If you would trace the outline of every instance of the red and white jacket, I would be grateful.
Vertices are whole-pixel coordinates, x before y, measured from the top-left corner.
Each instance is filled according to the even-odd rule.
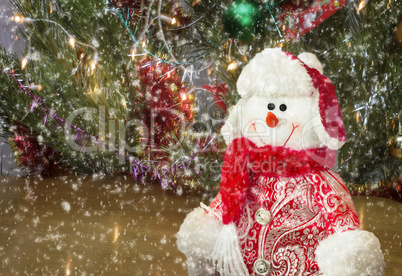
[[[319,268],[316,262],[315,251],[320,241],[335,233],[359,229],[360,225],[351,197],[340,176],[334,171],[327,168],[315,161],[313,157],[325,154],[325,149],[317,149],[301,151],[297,151],[287,148],[266,146],[258,148],[249,140],[243,137],[233,140],[226,153],[222,170],[221,190],[209,207],[209,214],[224,224],[235,223],[242,256],[250,275],[268,275],[272,276],[301,275],[319,275]]]

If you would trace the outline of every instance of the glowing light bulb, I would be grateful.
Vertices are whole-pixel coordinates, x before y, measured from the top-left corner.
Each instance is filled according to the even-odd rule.
[[[25,57],[21,60],[21,69],[25,69],[28,63],[28,59],[29,58]]]
[[[181,97],[182,101],[184,101],[188,98],[187,97],[186,93],[181,93]]]
[[[97,66],[98,62],[98,53],[96,52],[93,59],[90,63],[91,74],[92,73],[93,73]]]
[[[160,13],[159,18],[162,20],[167,23],[169,23],[173,25],[177,22],[175,18],[170,18],[172,17],[162,14],[161,15]]]
[[[127,107],[127,103],[125,99],[123,98],[121,98],[121,104],[125,110]]]
[[[201,4],[201,0],[194,0],[192,4],[192,8],[193,7],[199,4],[200,2]]]
[[[29,23],[34,21],[35,20],[28,18],[23,17],[25,16],[19,15],[15,15],[11,17],[10,16],[10,20],[15,22],[18,23]]]
[[[146,40],[144,39],[142,43],[142,47],[145,48],[146,46]]]
[[[24,17],[20,15],[14,15],[16,16],[12,16],[10,19],[10,20],[15,22],[18,23],[23,23],[24,21]]]
[[[96,68],[97,62],[94,60],[92,60],[90,64],[91,72],[93,72]]]
[[[228,65],[227,70],[229,71],[237,69],[238,65],[236,61],[233,61]]]
[[[36,90],[41,91],[43,88],[41,84],[30,84],[29,88],[31,89],[29,90]]]
[[[210,76],[213,72],[212,68],[210,67],[208,68],[207,69],[207,75]]]
[[[132,60],[136,59],[135,58],[135,52],[136,54],[135,48],[132,48],[130,51],[130,55]]]
[[[359,14],[361,10],[365,7],[367,3],[366,0],[361,0],[358,6],[357,10],[357,14]]]
[[[73,50],[75,47],[75,45],[76,41],[74,37],[70,37],[68,41],[68,43],[71,47]]]

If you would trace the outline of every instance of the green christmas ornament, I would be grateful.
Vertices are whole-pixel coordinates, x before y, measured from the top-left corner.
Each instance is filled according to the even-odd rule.
[[[227,32],[231,38],[237,38],[243,41],[251,41],[254,35],[261,33],[263,29],[264,14],[261,6],[256,3],[252,1],[244,0],[237,0],[228,6],[222,17],[222,20],[225,32]]]

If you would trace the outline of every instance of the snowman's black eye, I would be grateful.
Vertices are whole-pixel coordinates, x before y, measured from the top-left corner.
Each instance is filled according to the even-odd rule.
[[[285,104],[281,104],[279,108],[281,111],[286,111],[287,110],[287,106]]]
[[[274,110],[275,108],[275,104],[271,103],[268,104],[268,109],[270,110]]]

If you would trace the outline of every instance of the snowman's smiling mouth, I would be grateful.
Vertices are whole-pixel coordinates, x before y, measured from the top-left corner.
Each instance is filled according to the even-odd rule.
[[[289,141],[295,130],[295,129],[299,127],[298,125],[294,125],[292,122],[292,128],[293,128],[288,138],[285,142],[283,146],[284,147],[285,147],[288,141]]]
[[[264,146],[267,145],[259,135],[257,130],[256,127],[256,123],[258,122],[254,121],[255,122],[251,123],[252,126],[255,132],[255,133],[259,139],[260,141]],[[289,136],[282,147],[285,147],[288,142],[291,138],[291,137],[293,134],[295,130],[295,129],[299,127],[299,125],[294,125],[292,122],[292,130]]]
[[[257,130],[256,127],[256,121],[253,122],[255,123],[251,123],[252,126],[254,130],[257,135],[257,136],[264,145],[264,146],[267,145],[262,139],[259,135]]]

